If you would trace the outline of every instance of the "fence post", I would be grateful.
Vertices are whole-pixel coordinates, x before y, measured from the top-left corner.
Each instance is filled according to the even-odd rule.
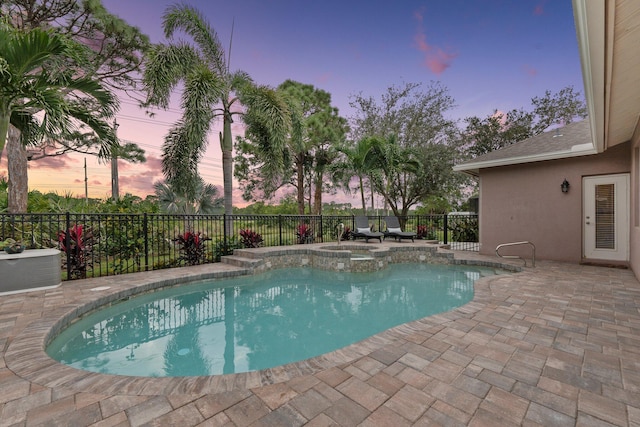
[[[148,253],[149,255],[148,246],[148,219],[146,211],[143,215],[143,224],[144,244],[145,266],[145,271],[149,271],[149,260]]]
[[[279,235],[279,245],[277,246],[281,246],[283,245],[282,234],[282,215],[280,214],[278,214]]]
[[[71,280],[71,259],[70,236],[69,237],[70,230],[70,213],[66,211],[65,218],[66,216],[65,223],[65,243],[64,241],[66,256],[67,268],[67,280]]]
[[[223,236],[224,248],[225,256],[228,249],[228,245],[227,226],[227,215],[225,212],[223,215]]]
[[[446,214],[444,214],[444,222],[443,220],[444,228],[444,244],[448,244],[448,215]]]
[[[319,238],[320,242],[323,242],[323,235],[324,237],[323,228],[323,216],[321,213],[320,218],[320,229]]]

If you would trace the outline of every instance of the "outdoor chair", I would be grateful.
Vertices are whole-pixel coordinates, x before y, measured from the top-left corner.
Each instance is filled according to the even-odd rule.
[[[356,238],[364,238],[367,243],[370,238],[377,239],[382,243],[383,233],[371,231],[368,218],[365,216],[355,216],[355,222],[356,228],[352,233],[352,237],[355,241]]]
[[[401,241],[403,239],[411,239],[413,243],[415,241],[416,233],[414,232],[406,232],[402,231],[398,218],[394,216],[390,216],[385,218],[385,222],[387,228],[384,234],[384,238],[390,237],[394,237],[397,241]]]

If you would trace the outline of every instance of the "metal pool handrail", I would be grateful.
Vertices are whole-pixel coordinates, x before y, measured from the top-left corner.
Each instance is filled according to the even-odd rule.
[[[504,247],[520,245],[524,245],[527,244],[531,246],[532,252],[532,267],[535,267],[535,246],[532,242],[526,241],[520,241],[522,242],[505,243],[497,246],[495,252],[498,257],[505,258],[509,258],[522,259],[526,265],[523,266],[527,267],[527,263],[526,259],[521,257],[517,255],[503,255],[499,253],[499,250]]]

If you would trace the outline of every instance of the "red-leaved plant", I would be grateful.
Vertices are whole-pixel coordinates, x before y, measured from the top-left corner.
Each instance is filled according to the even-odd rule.
[[[239,232],[241,240],[241,243],[244,248],[256,248],[260,247],[263,242],[262,236],[258,233],[249,229],[244,229]]]
[[[206,249],[205,241],[211,239],[197,232],[186,231],[173,240],[177,243],[181,254],[178,260],[183,261],[188,265],[197,265],[202,263],[205,261]]]
[[[94,237],[90,228],[86,228],[81,224],[75,224],[66,231],[58,231],[58,238],[59,247],[66,255],[63,260],[63,268],[69,267],[69,279],[75,279],[86,278],[87,268],[93,266],[92,254],[94,242]]]
[[[350,228],[351,227],[345,226],[341,237],[341,240],[346,241],[351,240],[352,236],[352,232]]]
[[[297,228],[296,234],[298,241],[299,244],[310,243],[312,243],[313,239],[313,232],[310,226],[306,224],[300,224]]]
[[[420,239],[434,239],[436,238],[436,234],[434,228],[430,228],[426,225],[418,225],[417,228],[417,238]]]

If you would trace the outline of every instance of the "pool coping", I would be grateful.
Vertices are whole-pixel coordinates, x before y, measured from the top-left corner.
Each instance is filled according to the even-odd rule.
[[[287,381],[297,377],[314,374],[358,359],[384,347],[404,340],[426,325],[435,326],[468,316],[482,309],[490,296],[490,284],[497,276],[484,277],[474,282],[474,296],[471,301],[449,312],[434,315],[397,326],[340,349],[305,360],[259,371],[211,376],[150,378],[97,373],[76,369],[55,361],[46,354],[45,347],[49,340],[73,319],[103,305],[139,294],[175,285],[180,282],[219,278],[235,277],[254,273],[251,269],[220,263],[194,267],[147,272],[85,280],[81,283],[65,282],[63,286],[76,286],[80,288],[80,296],[76,299],[43,311],[42,317],[30,323],[11,342],[5,354],[5,363],[17,376],[44,387],[64,387],[78,392],[101,393],[113,393],[133,395],[171,395],[200,393],[213,394],[253,388]],[[443,249],[437,249],[448,263],[456,265],[472,265],[507,269],[516,272],[522,268],[512,262],[487,261],[461,257]],[[426,244],[402,244],[402,251],[409,250],[409,245],[416,251],[428,248]],[[273,252],[291,255],[291,249],[273,248]],[[299,249],[305,251],[321,248],[321,243]],[[261,248],[258,252],[268,253],[268,248]]]

